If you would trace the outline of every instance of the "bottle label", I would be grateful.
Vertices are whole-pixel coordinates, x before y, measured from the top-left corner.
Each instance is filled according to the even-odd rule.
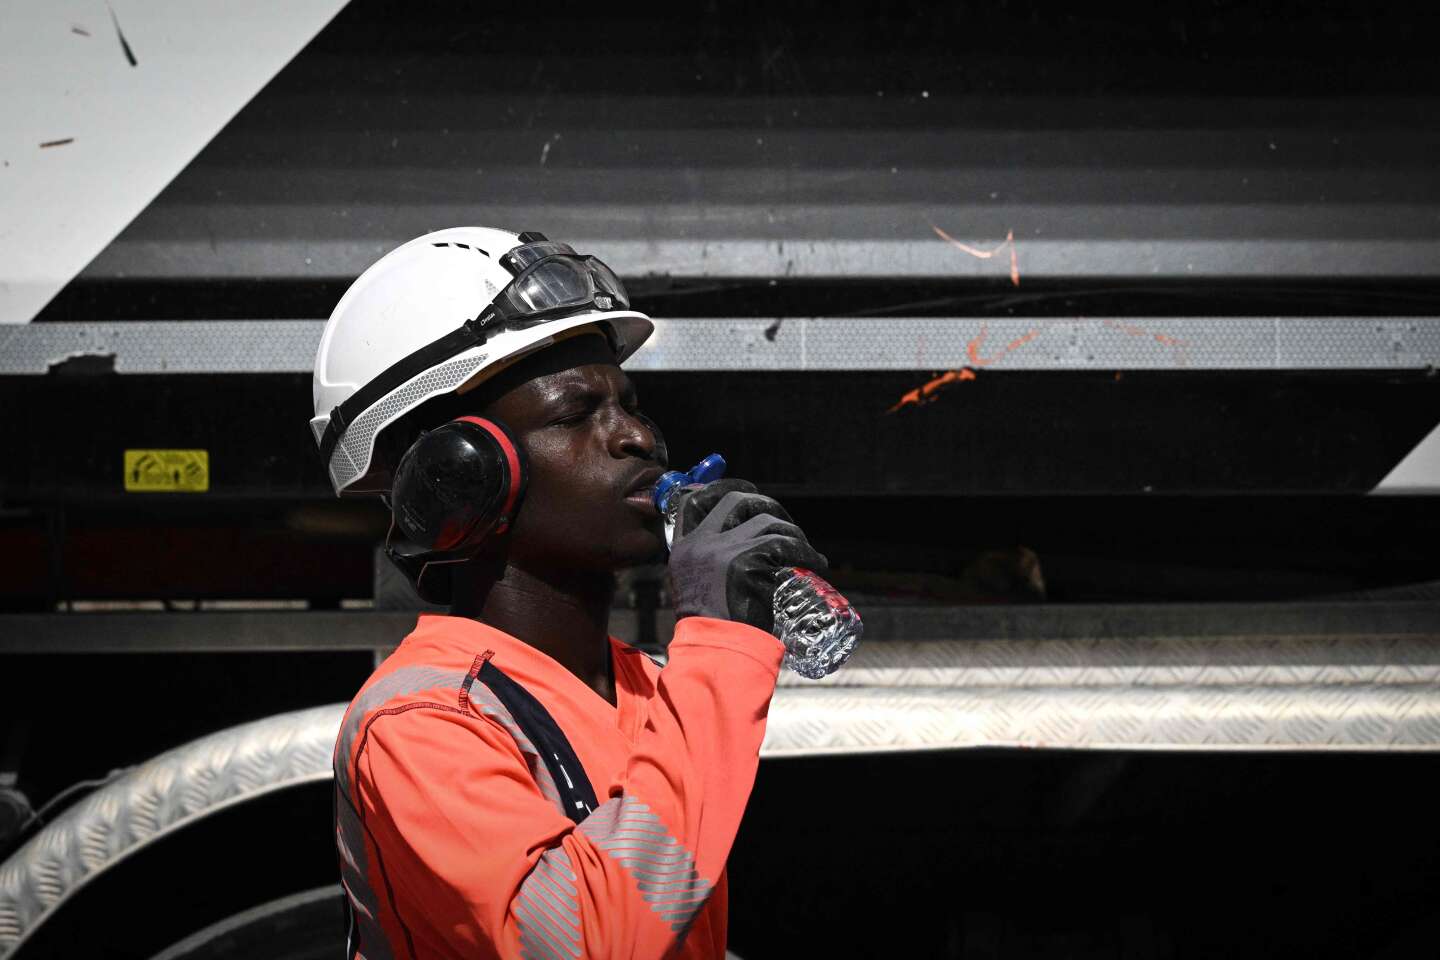
[[[818,597],[824,601],[837,617],[848,617],[850,613],[850,605],[847,599],[826,580],[806,568],[796,567],[792,568],[793,575],[805,582]]]

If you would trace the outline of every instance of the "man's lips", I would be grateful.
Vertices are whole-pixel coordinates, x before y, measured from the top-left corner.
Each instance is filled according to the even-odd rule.
[[[645,511],[652,516],[657,512],[652,497],[653,488],[656,482],[663,473],[661,469],[651,469],[643,472],[631,486],[624,498],[625,501]]]
[[[655,484],[665,471],[659,468],[651,468],[642,472],[627,490],[626,499],[633,497],[641,493],[648,498]]]

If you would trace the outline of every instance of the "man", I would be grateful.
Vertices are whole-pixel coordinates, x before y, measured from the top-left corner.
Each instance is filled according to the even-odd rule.
[[[782,649],[770,630],[769,593],[782,566],[826,567],[780,506],[742,481],[723,481],[687,494],[669,564],[678,623],[665,669],[607,634],[616,570],[664,555],[661,521],[648,495],[663,466],[663,446],[620,365],[652,330],[607,266],[538,235],[461,227],[424,236],[388,254],[358,278],[329,319],[317,357],[315,432],[337,493],[386,495],[395,520],[388,552],[429,599],[450,603],[450,616],[426,616],[366,683],[345,715],[336,749],[336,837],[352,916],[351,953],[362,957],[723,957],[726,931],[725,863],[751,789]]]

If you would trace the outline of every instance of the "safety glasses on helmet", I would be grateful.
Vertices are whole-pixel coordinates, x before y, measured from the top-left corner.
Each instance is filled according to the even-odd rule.
[[[611,269],[594,256],[577,254],[566,243],[542,241],[521,245],[502,256],[499,261],[515,278],[498,294],[476,322],[482,330],[497,326],[523,328],[554,318],[557,314],[591,308],[602,310],[628,309],[630,301],[621,281]]]
[[[480,314],[457,329],[397,361],[332,410],[320,444],[323,461],[328,465],[341,436],[359,414],[417,375],[471,347],[485,343],[490,336],[504,329],[521,329],[574,313],[628,309],[631,303],[622,283],[610,268],[593,256],[576,254],[568,244],[550,241],[537,233],[524,233],[518,238],[523,242],[500,258],[500,262],[514,277]]]

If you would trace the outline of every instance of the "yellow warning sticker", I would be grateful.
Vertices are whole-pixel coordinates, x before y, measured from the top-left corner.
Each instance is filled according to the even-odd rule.
[[[124,487],[127,492],[206,492],[209,487],[208,450],[155,450],[124,450]]]

